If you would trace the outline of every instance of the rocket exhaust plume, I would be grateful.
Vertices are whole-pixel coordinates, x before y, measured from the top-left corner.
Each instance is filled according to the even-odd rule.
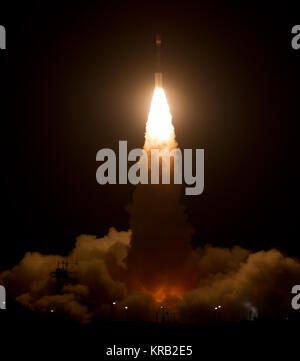
[[[147,151],[157,148],[168,148],[169,150],[176,147],[175,135],[174,128],[172,122],[172,118],[164,90],[163,88],[155,88],[152,100],[151,106],[146,125],[145,143],[144,148]]]

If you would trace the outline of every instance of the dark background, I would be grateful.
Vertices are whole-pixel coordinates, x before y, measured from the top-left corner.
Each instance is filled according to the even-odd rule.
[[[11,6],[7,3],[0,6],[0,23],[7,28],[7,51],[0,51],[1,71],[2,178],[2,216],[0,270],[11,267],[20,261],[25,252],[37,250],[44,253],[66,254],[73,248],[76,236],[83,233],[103,236],[111,225],[122,231],[129,228],[129,218],[125,208],[132,198],[133,186],[101,186],[96,183],[96,152],[105,146],[117,150],[119,140],[128,140],[129,149],[143,146],[145,126],[154,85],[154,39],[157,32],[162,35],[164,83],[180,148],[205,148],[205,192],[199,196],[182,196],[189,218],[195,229],[192,246],[208,243],[226,246],[237,244],[255,250],[277,247],[289,255],[300,256],[298,221],[298,145],[300,52],[291,48],[291,27],[299,22],[299,12],[294,5],[285,2],[280,5],[260,2],[240,5],[200,2],[196,5],[186,2],[180,5],[170,2],[147,5],[131,3],[121,5],[115,2],[83,2],[79,4],[52,1]]]

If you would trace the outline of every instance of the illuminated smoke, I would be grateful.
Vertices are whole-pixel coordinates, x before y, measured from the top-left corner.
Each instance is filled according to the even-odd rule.
[[[61,313],[66,313],[81,322],[88,322],[97,314],[107,313],[107,309],[112,301],[125,299],[127,292],[125,284],[121,280],[127,265],[123,262],[126,258],[131,236],[131,231],[125,232],[119,232],[112,227],[106,236],[99,238],[89,235],[82,235],[77,238],[75,247],[68,257],[69,266],[68,270],[69,274],[68,281],[63,283],[62,291],[57,295],[55,278],[51,277],[51,273],[56,269],[58,261],[63,262],[63,257],[56,255],[43,255],[37,252],[27,252],[21,262],[10,270],[0,273],[0,284],[5,284],[10,297],[14,297],[22,304],[34,310],[45,312],[55,311]]]
[[[277,250],[273,249],[254,253],[239,247],[231,249],[207,246],[196,251],[196,257],[198,265],[198,287],[184,295],[183,300],[177,305],[181,320],[188,322],[194,322],[198,320],[208,321],[212,319],[215,305],[223,305],[220,311],[223,321],[237,321],[243,319],[250,319],[257,316],[271,318],[283,317],[291,312],[291,288],[300,278],[300,261],[291,257],[287,257]]]

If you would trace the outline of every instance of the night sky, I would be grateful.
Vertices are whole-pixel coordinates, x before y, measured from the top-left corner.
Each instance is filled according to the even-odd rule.
[[[25,252],[36,250],[43,253],[66,254],[74,247],[75,238],[82,233],[103,236],[111,225],[122,231],[129,229],[129,216],[125,209],[132,197],[134,186],[118,185],[99,186],[96,181],[96,152],[105,147],[118,150],[118,140],[128,140],[128,148],[143,147],[145,126],[154,85],[154,39],[157,32],[161,33],[164,85],[180,148],[205,148],[205,192],[199,196],[183,196],[182,200],[195,230],[192,246],[208,243],[218,246],[240,245],[253,250],[277,247],[289,255],[300,257],[298,221],[298,145],[300,52],[291,48],[291,27],[300,22],[293,5],[259,4],[223,7],[205,3],[194,6],[176,6],[172,3],[160,5],[122,5],[85,2],[80,4],[54,2],[17,5],[17,9],[1,7],[0,21],[7,29],[7,50],[0,53],[1,69],[2,179],[2,243],[0,255],[0,270],[6,269],[19,262]]]

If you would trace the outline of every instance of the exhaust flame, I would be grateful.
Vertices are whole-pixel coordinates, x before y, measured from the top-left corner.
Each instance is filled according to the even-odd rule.
[[[177,286],[172,286],[168,284],[164,284],[164,285],[157,286],[156,288],[152,289],[148,289],[142,285],[140,290],[144,293],[146,294],[150,294],[157,303],[170,303],[171,300],[173,303],[175,299],[177,302],[183,298],[184,291]]]
[[[173,297],[177,299],[178,300],[182,300],[183,294],[183,292],[177,288],[167,287],[163,287],[159,288],[151,294],[157,303],[161,303],[165,301],[169,297]]]
[[[169,106],[167,102],[166,96],[163,88],[155,87],[154,92],[146,126],[146,140],[145,145],[146,151],[154,147],[162,147],[170,145],[175,139],[174,128],[172,122],[172,117]]]

